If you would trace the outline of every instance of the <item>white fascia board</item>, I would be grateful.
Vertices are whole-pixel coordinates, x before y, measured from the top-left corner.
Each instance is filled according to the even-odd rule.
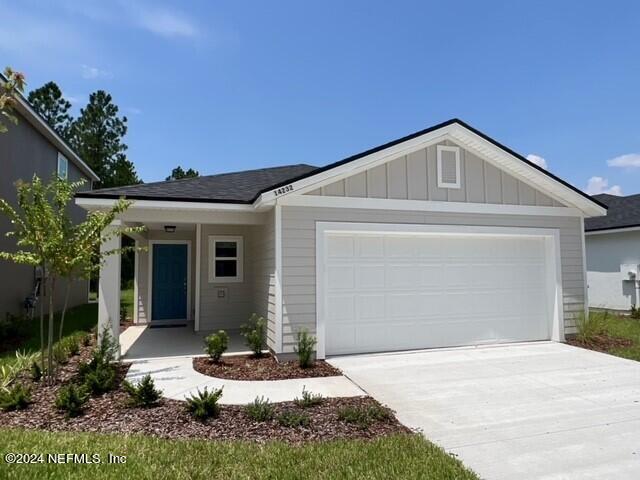
[[[253,205],[245,204],[220,203],[212,202],[195,202],[173,201],[139,200],[130,200],[132,204],[129,209],[168,210],[191,211],[224,211],[247,212],[255,212],[256,210]],[[114,199],[98,198],[86,198],[80,197],[75,199],[76,205],[89,210],[105,208],[109,208],[115,205],[118,200]]]
[[[278,200],[278,204],[285,206],[293,206],[331,208],[342,208],[384,210],[418,211],[427,212],[471,213],[486,214],[527,215],[573,217],[582,217],[583,213],[579,209],[571,207],[559,207],[512,205],[477,203],[390,199],[342,197],[303,195],[293,195]]]
[[[586,231],[585,234],[587,236],[599,235],[610,234],[622,233],[629,232],[640,231],[640,227],[636,226],[637,227],[627,227],[613,228],[602,230],[590,231]]]
[[[442,128],[388,148],[292,183],[282,188],[274,189],[261,195],[254,204],[258,207],[271,204],[277,198],[288,198],[304,194],[315,189],[353,175],[445,140],[451,140],[471,150],[483,159],[500,169],[505,171],[534,188],[542,191],[558,201],[578,208],[586,217],[606,215],[606,209],[602,207],[511,154],[471,131],[458,124],[450,124]]]

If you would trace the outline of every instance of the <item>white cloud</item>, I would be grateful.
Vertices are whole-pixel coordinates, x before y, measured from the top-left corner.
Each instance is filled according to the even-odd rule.
[[[547,163],[546,159],[540,156],[533,154],[529,154],[526,158],[532,163],[546,170],[547,168]]]
[[[101,69],[100,68],[83,64],[81,67],[82,71],[82,77],[85,79],[110,78],[114,75],[109,71]]]
[[[147,6],[138,6],[135,11],[132,11],[135,22],[140,27],[152,33],[167,37],[195,37],[199,35],[199,31],[192,20],[181,13],[163,8],[159,8]]]
[[[618,185],[614,185],[610,187],[607,179],[598,176],[594,176],[589,179],[585,192],[590,195],[601,194],[603,193],[612,195],[621,196],[623,195],[622,188]]]
[[[633,153],[621,155],[607,161],[607,165],[611,167],[636,168],[640,168],[640,154]]]

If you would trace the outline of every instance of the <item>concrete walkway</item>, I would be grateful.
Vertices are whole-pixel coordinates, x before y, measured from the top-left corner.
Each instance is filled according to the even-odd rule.
[[[421,429],[426,437],[442,446],[485,479],[617,479],[640,479],[640,363],[562,344],[542,342],[507,346],[437,350],[409,353],[336,357],[329,360],[374,398],[395,410],[400,421],[411,427]]]
[[[304,387],[308,391],[328,397],[348,397],[364,395],[364,392],[347,378],[343,376],[339,376],[268,381],[238,381],[214,378],[196,372],[192,366],[192,357],[171,357],[167,358],[157,358],[132,361],[127,376],[128,381],[136,382],[149,373],[152,377],[156,386],[163,391],[163,396],[173,399],[182,400],[189,396],[206,387],[210,390],[223,387],[223,396],[220,403],[225,404],[244,404],[252,402],[258,396],[263,396],[273,402],[291,401],[300,396]]]

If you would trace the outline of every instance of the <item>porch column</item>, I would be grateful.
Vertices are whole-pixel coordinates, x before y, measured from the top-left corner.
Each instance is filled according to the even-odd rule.
[[[120,355],[119,334],[120,326],[120,287],[121,255],[118,253],[107,256],[104,263],[100,269],[99,281],[98,334],[101,336],[106,326],[110,329],[112,337],[118,346],[116,353],[118,358]],[[119,234],[111,238],[100,247],[101,253],[121,248],[121,238]],[[116,229],[118,226],[112,225],[107,229]]]

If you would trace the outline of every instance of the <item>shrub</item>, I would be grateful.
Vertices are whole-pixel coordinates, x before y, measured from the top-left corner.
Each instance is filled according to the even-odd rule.
[[[82,336],[74,334],[70,336],[63,339],[62,343],[67,352],[68,356],[75,356],[79,354],[80,350],[80,342],[81,344],[80,337]]]
[[[33,361],[30,368],[30,375],[32,380],[37,382],[41,379],[43,374],[42,369],[40,365],[37,361]]]
[[[4,389],[8,388],[11,383],[17,375],[18,371],[13,364],[9,364],[5,365],[0,365],[0,390],[4,390]]]
[[[60,388],[55,401],[55,406],[59,409],[65,411],[67,417],[75,417],[81,414],[89,397],[89,392],[87,392],[84,386],[79,386],[75,384],[71,383]]]
[[[53,352],[53,357],[56,363],[61,365],[68,363],[68,359],[69,355],[67,350],[62,342],[59,342],[54,345],[52,352]]]
[[[223,353],[227,350],[228,346],[229,336],[224,330],[221,330],[216,333],[208,335],[205,339],[205,351],[215,363],[218,363]]]
[[[595,337],[604,333],[605,331],[607,319],[609,314],[606,311],[602,313],[596,312],[588,314],[582,311],[578,316],[576,324],[577,330],[576,338],[583,343],[590,343],[594,341]]]
[[[344,422],[358,425],[360,428],[365,429],[371,426],[376,421],[380,421],[387,420],[390,415],[386,409],[378,405],[371,405],[367,406],[349,406],[341,408],[338,412],[338,418]]]
[[[99,395],[112,390],[115,386],[115,369],[110,365],[101,365],[96,368],[86,372],[83,377],[83,385],[87,391],[95,395]]]
[[[84,347],[89,346],[91,343],[92,337],[90,333],[86,332],[81,332],[79,335],[80,342]]]
[[[222,388],[208,391],[206,387],[203,391],[198,390],[196,394],[186,398],[188,412],[192,414],[197,420],[204,420],[210,417],[214,418],[218,416],[220,408],[218,404],[219,399],[222,397]]]
[[[634,319],[640,319],[640,308],[636,308],[636,306],[634,305],[632,305],[630,311],[630,317]]]
[[[299,412],[290,410],[284,412],[278,416],[278,421],[280,425],[293,428],[298,427],[307,427],[310,423],[310,419],[309,415],[303,412]]]
[[[154,382],[150,375],[146,374],[141,381],[135,385],[127,381],[122,382],[124,389],[130,396],[128,403],[130,406],[151,407],[157,404],[161,396],[161,391],[155,388]]]
[[[256,397],[254,401],[245,406],[245,411],[249,418],[253,420],[262,422],[270,420],[274,417],[274,410],[273,406],[269,401],[263,397]]]
[[[255,357],[260,357],[264,348],[265,337],[266,333],[266,322],[264,318],[254,313],[249,320],[248,324],[241,325],[241,334],[245,339],[245,343],[252,351]]]
[[[303,388],[302,394],[300,398],[295,398],[294,401],[295,404],[303,408],[307,408],[319,405],[325,400],[321,394],[314,394],[307,390],[304,386]]]
[[[303,330],[297,333],[297,344],[295,347],[295,351],[298,357],[299,364],[301,368],[307,368],[312,366],[314,349],[317,342],[315,338],[309,334],[307,330]]]
[[[16,383],[11,387],[0,391],[0,409],[5,411],[14,410],[21,410],[26,408],[31,402],[31,393],[29,388],[20,383]]]

